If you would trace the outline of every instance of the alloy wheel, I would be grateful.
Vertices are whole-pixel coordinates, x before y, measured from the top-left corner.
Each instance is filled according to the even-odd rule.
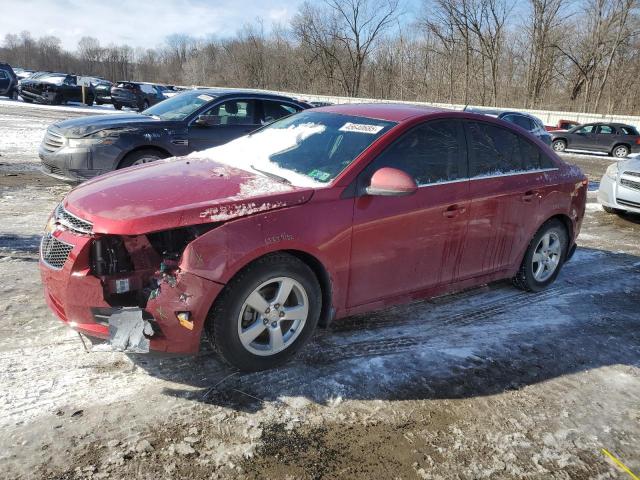
[[[539,282],[543,282],[549,279],[554,273],[560,263],[562,249],[562,245],[559,237],[557,233],[550,231],[541,238],[536,248],[532,258],[532,269],[535,280]]]
[[[626,147],[622,146],[618,146],[614,151],[614,156],[619,158],[623,158],[627,156],[628,155],[628,151]]]
[[[303,330],[309,313],[309,302],[307,294],[301,283],[290,277],[278,277],[269,280],[258,286],[245,300],[241,308],[238,318],[238,336],[245,349],[253,354],[261,356],[271,356],[283,351],[292,344]]]
[[[158,158],[156,157],[151,156],[149,157],[143,157],[136,160],[131,164],[132,166],[139,165],[140,165],[153,162],[158,160]]]

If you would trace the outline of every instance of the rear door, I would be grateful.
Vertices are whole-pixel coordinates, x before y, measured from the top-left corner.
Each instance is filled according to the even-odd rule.
[[[352,307],[451,282],[458,276],[457,268],[468,217],[467,208],[469,183],[466,170],[466,151],[461,122],[457,120],[432,120],[412,129],[393,143],[364,170],[358,180],[360,194],[355,201],[352,240],[352,252],[348,304]],[[374,172],[383,167],[397,168],[411,175],[420,187],[415,194],[401,197],[371,196],[363,192]]]
[[[192,121],[189,127],[189,146],[191,151],[196,151],[224,144],[234,139],[247,134],[261,126],[256,109],[256,103],[255,99],[240,98],[229,100],[225,100],[215,104],[200,116],[208,120],[205,126]]]
[[[545,172],[556,167],[543,155],[536,145],[524,136],[500,126],[479,121],[465,121],[469,153],[470,180],[469,187],[469,221],[460,266],[460,279],[470,278],[503,270],[519,262],[519,256],[532,237],[541,221],[540,198],[549,194]]]
[[[601,124],[597,127],[596,134],[596,142],[594,145],[593,150],[610,151],[616,142],[619,138],[618,132],[613,126]]]

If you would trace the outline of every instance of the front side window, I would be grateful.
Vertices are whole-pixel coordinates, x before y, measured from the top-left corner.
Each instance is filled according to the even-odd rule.
[[[230,100],[216,105],[206,112],[207,121],[211,125],[253,125],[256,123],[254,119],[255,105],[255,100]]]
[[[458,128],[459,122],[450,120],[435,120],[423,124],[412,129],[397,140],[379,156],[372,163],[366,170],[372,174],[380,168],[387,167],[397,168],[411,175],[419,186],[455,180],[466,177],[464,170],[465,154],[464,143],[461,139]]]
[[[553,163],[534,145],[521,136],[498,126],[477,122],[468,122],[467,127],[470,155],[470,177],[480,177],[514,173],[552,167]]]
[[[307,110],[277,121],[249,135],[239,138],[221,146],[190,154],[195,157],[208,159],[250,172],[278,178],[285,183],[301,186],[323,186],[330,182],[356,159],[363,151],[395,125],[395,123],[371,118]]]
[[[581,134],[586,134],[595,132],[596,125],[585,125],[584,126],[577,128],[570,133],[574,133]]]

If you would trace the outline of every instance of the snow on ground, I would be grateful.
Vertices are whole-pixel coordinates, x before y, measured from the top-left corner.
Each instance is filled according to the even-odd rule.
[[[70,112],[93,113],[97,114],[104,113],[120,113],[109,104],[88,106],[81,103],[70,103],[66,105],[49,105],[33,103],[28,103],[21,100],[16,101],[4,97],[0,97],[0,106],[15,109],[25,108],[34,109],[41,109],[46,111],[61,112]]]

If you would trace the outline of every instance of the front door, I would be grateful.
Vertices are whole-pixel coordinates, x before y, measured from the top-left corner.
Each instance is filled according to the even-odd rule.
[[[359,177],[359,195],[355,200],[348,300],[349,307],[360,305],[454,281],[457,276],[457,267],[467,223],[468,183],[466,168],[466,150],[461,124],[458,120],[433,120],[417,126],[398,139],[370,164]],[[404,171],[414,177],[419,187],[415,194],[404,197],[371,196],[363,192],[374,172],[383,167],[393,167]]]
[[[234,139],[247,134],[261,126],[256,112],[255,101],[251,99],[236,99],[224,101],[215,105],[198,117],[201,121],[194,120],[189,127],[189,147],[191,151],[198,151],[224,144]]]
[[[583,126],[572,133],[568,147],[569,149],[574,148],[588,150],[594,149],[597,141],[596,131],[597,125],[593,124]]]

